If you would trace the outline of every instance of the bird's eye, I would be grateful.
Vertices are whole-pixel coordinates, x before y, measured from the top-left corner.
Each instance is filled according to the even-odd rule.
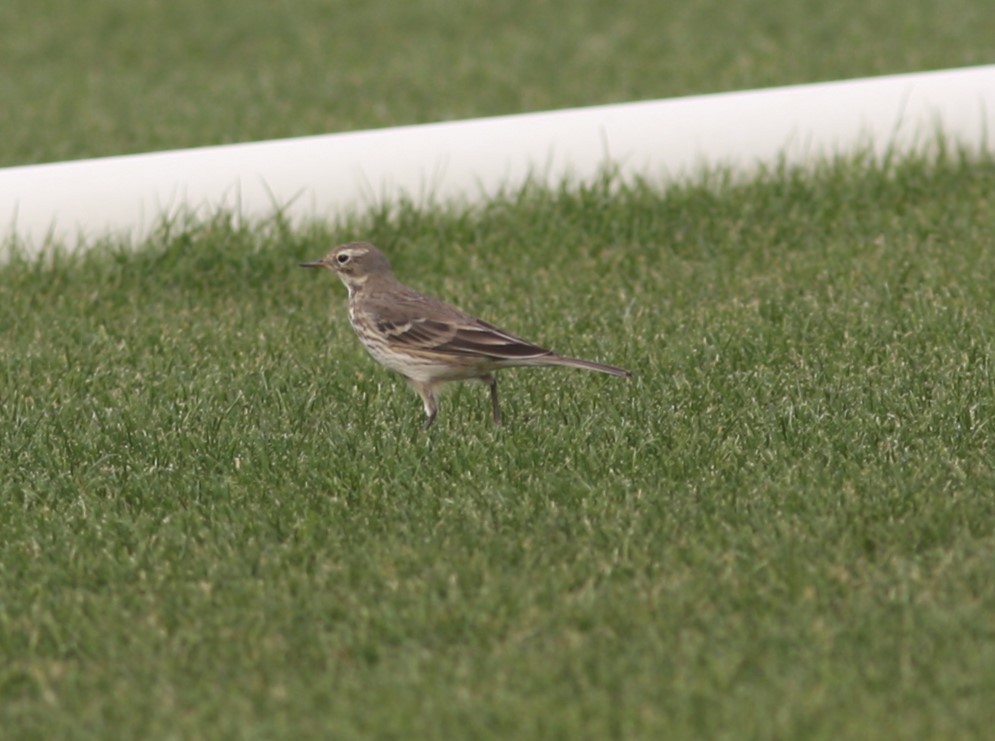
[[[343,253],[336,256],[336,260],[340,265],[344,265],[349,261],[350,257],[347,253]]]

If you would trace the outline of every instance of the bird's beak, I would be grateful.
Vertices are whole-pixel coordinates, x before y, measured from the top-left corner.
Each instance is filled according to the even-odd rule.
[[[325,267],[325,263],[321,260],[313,260],[315,261],[303,262],[299,264],[300,267],[311,268],[320,268]]]

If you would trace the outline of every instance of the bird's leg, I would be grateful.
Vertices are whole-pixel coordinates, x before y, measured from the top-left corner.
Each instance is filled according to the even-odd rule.
[[[491,399],[494,423],[497,425],[502,425],[502,419],[500,411],[498,396],[496,374],[488,374],[480,379],[489,386]]]
[[[427,430],[432,426],[437,416],[438,406],[434,391],[430,386],[426,386],[422,396],[426,417],[423,428]]]
[[[437,401],[433,386],[430,383],[418,382],[408,378],[409,384],[419,395],[422,400],[426,416],[423,429],[429,429],[434,422],[437,415],[438,407]]]

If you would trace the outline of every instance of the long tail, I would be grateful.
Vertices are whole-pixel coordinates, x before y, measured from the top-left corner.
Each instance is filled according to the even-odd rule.
[[[541,365],[574,367],[613,375],[623,377],[633,377],[632,372],[622,368],[581,359],[562,356],[554,354],[550,354],[541,358]]]

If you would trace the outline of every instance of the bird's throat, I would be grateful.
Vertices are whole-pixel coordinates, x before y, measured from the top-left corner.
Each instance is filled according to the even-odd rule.
[[[362,292],[369,276],[352,276],[340,274],[340,278],[346,287],[350,298]]]

